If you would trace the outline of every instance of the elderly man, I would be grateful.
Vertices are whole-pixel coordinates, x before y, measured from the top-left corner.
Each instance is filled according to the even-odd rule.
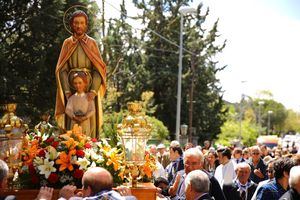
[[[243,162],[236,164],[236,168],[237,178],[230,184],[224,184],[223,187],[223,191],[225,195],[226,199],[245,200],[250,200],[256,189],[257,185],[249,179],[251,170],[250,165],[244,162]]]
[[[293,166],[290,172],[289,183],[290,189],[279,199],[282,200],[299,200],[300,198],[300,166]]]
[[[170,163],[170,156],[169,152],[166,152],[166,148],[164,144],[159,144],[157,147],[157,152],[158,150],[157,156],[158,160],[162,165],[165,169]]]
[[[82,194],[79,194],[83,197],[76,197],[75,191],[77,190],[76,186],[74,186],[68,185],[63,187],[60,191],[60,200],[68,199],[73,200],[93,200],[97,199],[102,200],[115,200],[136,199],[135,197],[131,196],[126,197],[126,198],[122,196],[117,192],[113,190],[112,191],[113,181],[111,174],[105,169],[100,167],[95,167],[87,170],[84,174],[82,178]]]
[[[185,187],[186,196],[186,200],[212,200],[211,196],[208,194],[209,190],[210,181],[209,180],[208,175],[204,172],[200,170],[194,170],[187,175],[185,179],[185,183],[186,189]]]
[[[289,179],[290,171],[291,168],[296,165],[295,161],[290,158],[286,157],[284,158],[280,158],[274,162],[274,168],[275,172],[274,177],[275,175],[275,180],[268,183],[262,186],[258,191],[256,200],[268,200],[272,199],[273,200],[277,200],[287,191],[289,183],[288,184]]]
[[[210,187],[209,192],[210,196],[214,197],[215,200],[225,200],[225,197],[221,189],[219,184],[216,179],[207,172],[203,170],[204,157],[201,151],[197,148],[192,148],[185,151],[184,156],[184,172],[183,170],[179,172],[178,173],[175,180],[174,184],[169,188],[169,194],[171,197],[171,199],[185,199],[185,182],[184,182],[186,175],[195,170],[201,170],[207,174],[209,178],[210,182]]]

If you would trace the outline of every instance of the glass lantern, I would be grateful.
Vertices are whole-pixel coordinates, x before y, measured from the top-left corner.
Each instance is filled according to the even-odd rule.
[[[132,181],[132,187],[137,187],[137,178],[139,174],[138,167],[139,165],[143,165],[145,161],[145,154],[146,144],[151,134],[151,124],[148,123],[145,114],[142,113],[142,107],[140,103],[134,102],[130,102],[127,104],[129,112],[129,115],[124,118],[121,124],[118,125],[118,133],[121,138],[125,153],[125,159],[131,175]]]

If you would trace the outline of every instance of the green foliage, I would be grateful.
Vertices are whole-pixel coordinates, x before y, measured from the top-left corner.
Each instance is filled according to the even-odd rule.
[[[258,115],[259,106],[258,102],[262,100],[265,104],[261,105],[261,109],[262,127],[267,127],[269,118],[270,118],[270,127],[273,131],[274,133],[278,133],[288,131],[284,129],[285,125],[285,121],[288,115],[287,111],[283,104],[272,99],[255,99],[254,102],[254,107],[253,109],[257,111],[257,117]],[[268,114],[269,111],[272,111],[272,114]]]
[[[147,119],[150,124],[151,122],[152,126],[151,139],[154,140],[158,140],[162,142],[164,142],[164,140],[167,140],[169,135],[169,132],[167,128],[163,123],[163,122],[159,120],[154,117],[148,117]]]
[[[108,113],[104,115],[104,121],[102,129],[101,138],[107,138],[110,145],[113,146],[117,146],[117,145],[120,141],[120,139],[117,133],[117,125],[121,123],[123,118],[123,113],[117,113],[113,112],[115,113]]]
[[[204,14],[200,14],[203,9],[201,3],[197,9],[197,14],[194,16],[188,16],[184,17],[184,25],[183,46],[194,53],[184,52],[183,63],[183,67],[182,110],[181,122],[187,124],[188,120],[188,106],[186,94],[190,93],[191,82],[194,82],[195,88],[193,94],[195,103],[194,106],[193,115],[198,117],[193,117],[193,126],[196,127],[200,140],[215,138],[220,131],[220,127],[224,121],[224,115],[226,111],[222,111],[223,102],[221,93],[221,89],[218,85],[219,80],[216,77],[216,73],[224,68],[217,68],[217,63],[213,57],[224,49],[224,44],[218,45],[217,21],[211,29],[204,29],[204,23],[209,11]],[[158,119],[162,119],[171,131],[175,133],[176,101],[177,88],[178,72],[178,59],[177,48],[174,52],[174,45],[164,40],[155,33],[156,32],[162,35],[177,44],[179,44],[180,22],[180,16],[179,9],[183,6],[187,6],[191,1],[185,0],[175,3],[171,0],[161,1],[150,0],[146,1],[141,1],[135,0],[134,2],[137,7],[143,10],[143,15],[139,18],[148,27],[142,31],[142,38],[148,38],[145,42],[145,55],[145,68],[149,73],[149,79],[144,83],[143,87],[154,92],[154,97],[155,101],[158,105],[156,115]]]
[[[229,112],[227,121],[225,122],[221,128],[221,134],[218,135],[218,139],[216,140],[216,144],[217,143],[228,146],[232,145],[233,141],[238,139],[241,132],[242,144],[246,146],[251,146],[256,144],[256,139],[258,136],[259,130],[259,126],[258,126],[250,120],[249,119],[243,120],[241,122],[237,120],[238,118],[236,117],[237,113],[235,113],[234,108],[233,106],[230,106],[230,112]]]
[[[292,110],[287,110],[287,118],[285,119],[284,128],[285,132],[300,132],[300,118],[299,113],[297,113]]]

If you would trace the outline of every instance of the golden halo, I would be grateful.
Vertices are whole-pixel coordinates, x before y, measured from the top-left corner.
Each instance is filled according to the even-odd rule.
[[[89,20],[89,14],[91,14],[87,12],[88,10],[88,6],[82,5],[74,5],[70,7],[64,12],[63,21],[64,27],[67,31],[68,32],[71,34],[73,34],[73,33],[70,28],[71,28],[69,24],[70,18],[74,11],[75,12],[77,10],[81,10],[79,9],[75,9],[78,8],[83,8],[86,10],[82,10],[87,14]],[[72,8],[73,9],[75,10],[72,12],[70,12]],[[89,31],[87,31],[88,34],[90,31],[89,27],[88,26]],[[88,24],[89,26],[89,23]]]

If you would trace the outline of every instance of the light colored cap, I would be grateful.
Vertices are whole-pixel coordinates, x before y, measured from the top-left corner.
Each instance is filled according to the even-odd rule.
[[[157,149],[166,148],[164,144],[159,144],[157,147]]]

